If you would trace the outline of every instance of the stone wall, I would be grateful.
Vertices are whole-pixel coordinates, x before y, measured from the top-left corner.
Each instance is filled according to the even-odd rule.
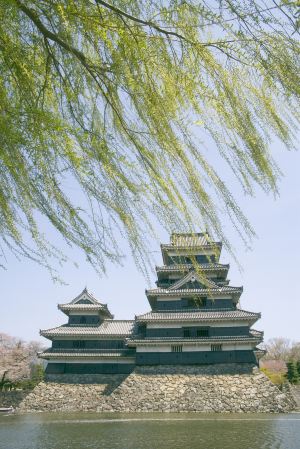
[[[291,396],[283,393],[262,373],[256,367],[249,365],[231,365],[212,366],[159,366],[137,367],[130,375],[51,375],[47,382],[40,383],[20,404],[19,411],[86,411],[109,412],[287,412],[294,409],[295,404]]]
[[[300,411],[300,385],[294,385],[288,384],[289,386],[290,393],[293,397],[295,401],[296,405],[297,412],[298,411]]]
[[[0,394],[0,408],[3,407],[9,407],[11,406],[16,409],[29,393],[24,391],[1,391]]]

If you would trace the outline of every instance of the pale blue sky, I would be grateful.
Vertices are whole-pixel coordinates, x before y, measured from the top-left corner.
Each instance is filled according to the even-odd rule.
[[[232,258],[223,251],[220,262],[232,264],[228,275],[232,286],[245,286],[241,301],[243,309],[262,312],[262,318],[254,327],[265,331],[265,339],[281,336],[300,341],[300,302],[298,286],[298,280],[300,276],[300,215],[299,211],[300,195],[300,153],[282,151],[278,148],[273,148],[277,155],[277,160],[285,176],[280,183],[280,197],[275,201],[261,192],[257,192],[256,198],[247,198],[238,193],[237,197],[241,206],[248,216],[258,235],[258,239],[253,242],[252,251],[248,251],[238,242],[236,253],[243,268],[242,274]],[[18,261],[13,258],[9,258],[7,271],[0,270],[1,282],[1,302],[0,331],[25,339],[42,340],[47,346],[47,341],[39,336],[39,329],[52,327],[66,322],[66,316],[57,310],[57,303],[70,301],[86,286],[101,301],[108,303],[111,312],[120,319],[133,317],[148,310],[149,306],[144,293],[147,283],[143,277],[137,270],[129,253],[123,267],[108,266],[107,277],[100,278],[78,251],[74,251],[73,256],[79,262],[79,269],[69,262],[61,268],[60,275],[68,285],[54,284],[46,270],[27,260]],[[156,242],[153,246],[154,255],[157,264],[162,264],[158,245]],[[161,232],[161,242],[168,242],[168,235]],[[224,218],[224,223],[229,230],[229,234],[235,239],[228,226],[228,222]],[[152,286],[156,276],[152,275]]]

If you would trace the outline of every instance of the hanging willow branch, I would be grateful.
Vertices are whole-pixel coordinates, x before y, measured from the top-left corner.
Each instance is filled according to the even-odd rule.
[[[67,242],[82,249],[90,263],[100,272],[104,272],[107,260],[119,262],[122,256],[117,241],[118,232],[126,236],[139,267],[147,272],[147,243],[155,233],[157,222],[169,231],[209,229],[230,247],[222,230],[220,215],[225,209],[243,239],[251,238],[253,230],[225,184],[215,160],[205,156],[201,140],[217,148],[247,193],[252,194],[257,185],[267,191],[277,192],[279,171],[270,152],[271,137],[275,136],[289,148],[294,146],[294,132],[299,122],[299,9],[296,1],[272,1],[270,5],[260,0],[173,1],[112,1],[0,0],[0,248],[5,266],[5,254],[10,250],[18,257],[29,257],[51,269],[53,256],[64,262],[65,258],[42,233],[41,216],[47,219]]]

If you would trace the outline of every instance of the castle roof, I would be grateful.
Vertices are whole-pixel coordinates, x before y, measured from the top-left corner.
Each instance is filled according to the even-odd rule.
[[[82,358],[86,360],[88,358],[95,358],[99,359],[103,358],[118,359],[123,358],[128,360],[128,358],[132,357],[132,361],[134,361],[134,352],[130,349],[118,350],[114,351],[110,350],[106,351],[102,350],[96,351],[98,350],[91,350],[79,349],[81,350],[76,349],[74,350],[70,349],[66,350],[57,350],[50,348],[38,354],[40,358],[49,359],[72,358]]]
[[[207,288],[184,289],[180,289],[175,290],[160,288],[146,290],[147,297],[168,296],[200,296],[206,295],[207,296],[218,294],[224,294],[228,293],[233,294],[240,296],[243,291],[243,287],[217,286],[219,287]]]
[[[166,244],[161,244],[161,250],[164,264],[168,265],[169,259],[168,253],[172,252],[179,255],[182,254],[195,254],[195,252],[202,252],[206,253],[208,249],[209,250],[213,250],[214,254],[218,258],[220,254],[222,246],[222,242],[216,242],[212,241],[208,233],[186,233],[188,234],[173,233],[171,236],[170,243]]]
[[[263,336],[263,332],[256,331],[251,334],[251,330],[249,335],[231,336],[223,336],[201,337],[196,338],[194,337],[159,337],[143,338],[139,339],[138,336],[134,336],[126,341],[129,345],[129,346],[137,344],[145,345],[153,343],[154,345],[161,344],[165,344],[166,342],[177,343],[184,343],[200,345],[207,343],[212,344],[217,343],[244,342],[253,342],[258,345],[262,340]]]
[[[183,321],[214,321],[237,320],[244,320],[254,322],[260,318],[260,313],[249,312],[244,310],[238,309],[233,310],[231,309],[221,309],[217,310],[215,309],[212,311],[204,310],[182,311],[167,311],[159,312],[151,311],[145,314],[137,316],[136,319],[139,322],[160,321],[158,322],[168,321],[174,321],[178,322]]]
[[[212,240],[207,232],[202,233],[172,233],[170,239],[170,245],[164,245],[162,246],[183,247],[197,247],[211,245],[215,245],[222,246],[221,242],[216,242],[212,241]]]
[[[191,264],[174,264],[170,265],[156,266],[156,271],[157,273],[164,272],[176,272],[180,273],[189,271],[195,269],[195,265]],[[229,269],[229,264],[209,263],[205,264],[197,264],[196,266],[199,270],[200,271],[226,271],[226,273]]]
[[[45,330],[41,330],[40,334],[45,337],[50,338],[58,336],[69,336],[88,337],[92,336],[99,337],[126,337],[130,336],[133,330],[135,324],[135,320],[117,320],[107,319],[102,322],[99,326],[88,326],[84,325],[80,326],[65,325]]]
[[[68,316],[70,312],[76,312],[80,311],[85,312],[89,311],[90,312],[101,312],[108,318],[113,318],[113,316],[108,309],[107,304],[100,303],[90,292],[88,292],[87,288],[83,288],[85,289],[76,297],[68,303],[62,304],[58,304],[58,309],[67,314]]]
[[[70,304],[58,304],[58,306],[57,306],[59,309],[67,314],[70,312],[74,311],[93,311],[97,312],[98,311],[102,311],[108,314],[112,317],[110,313],[106,304],[99,304],[101,303],[95,304],[72,304],[68,303]]]

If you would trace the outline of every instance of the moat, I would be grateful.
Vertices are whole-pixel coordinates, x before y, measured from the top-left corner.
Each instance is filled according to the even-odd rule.
[[[24,414],[5,416],[0,416],[0,449],[149,449],[180,449],[184,447],[190,449],[299,449],[300,433],[300,414],[295,413],[282,415],[256,414],[222,414],[218,415],[202,414],[128,414],[61,413],[45,413],[41,414]]]

